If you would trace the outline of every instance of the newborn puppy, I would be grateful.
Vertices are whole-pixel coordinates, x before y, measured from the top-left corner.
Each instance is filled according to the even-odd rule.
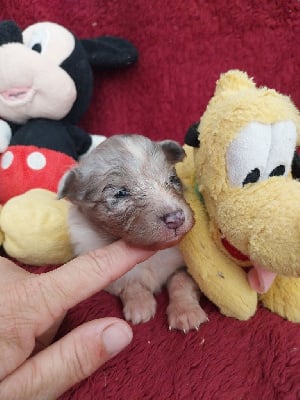
[[[76,255],[104,246],[120,238],[136,246],[148,247],[159,251],[149,259],[137,266],[106,288],[107,291],[120,297],[122,301],[125,318],[135,324],[147,321],[154,316],[156,309],[156,301],[153,294],[160,290],[163,284],[167,284],[170,302],[167,310],[169,327],[188,331],[197,327],[208,318],[199,303],[200,292],[197,286],[183,268],[184,262],[176,244],[193,226],[193,214],[183,197],[181,183],[176,174],[174,166],[176,162],[182,161],[185,155],[184,151],[178,143],[168,140],[160,142],[154,142],[144,136],[136,135],[116,135],[107,139],[80,160],[79,164],[64,175],[59,185],[58,194],[59,198],[65,197],[72,203],[69,212],[69,226],[72,244]]]

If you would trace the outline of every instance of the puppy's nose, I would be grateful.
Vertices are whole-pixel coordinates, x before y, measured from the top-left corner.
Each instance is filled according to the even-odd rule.
[[[166,214],[162,217],[161,218],[162,220],[166,225],[168,229],[176,229],[182,225],[185,220],[185,216],[183,211],[182,209],[178,209],[180,210]]]

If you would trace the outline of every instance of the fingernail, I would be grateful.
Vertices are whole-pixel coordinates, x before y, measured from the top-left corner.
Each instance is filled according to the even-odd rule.
[[[131,342],[132,338],[132,332],[130,328],[125,325],[121,323],[115,323],[110,325],[103,331],[102,336],[103,343],[108,354],[112,356],[116,355],[118,353],[122,350]]]

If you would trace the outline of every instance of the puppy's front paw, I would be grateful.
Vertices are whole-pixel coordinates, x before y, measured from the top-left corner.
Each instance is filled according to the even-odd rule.
[[[142,296],[138,296],[137,298],[132,298],[124,302],[124,306],[123,311],[126,321],[130,321],[134,324],[137,324],[149,321],[152,317],[153,318],[156,312],[156,301],[152,293],[148,292],[144,292]]]
[[[167,309],[168,321],[170,330],[175,329],[181,330],[186,333],[193,329],[198,330],[199,326],[204,322],[208,322],[208,318],[206,314],[199,304],[194,302],[181,302],[183,303],[174,302],[169,305]]]

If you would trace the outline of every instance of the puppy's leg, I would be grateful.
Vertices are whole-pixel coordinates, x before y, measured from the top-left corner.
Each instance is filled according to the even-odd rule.
[[[144,286],[142,282],[132,280],[128,282],[121,292],[120,297],[123,304],[123,312],[126,320],[130,321],[134,324],[138,324],[149,320],[154,317],[156,310],[156,301],[151,290]]]
[[[200,324],[208,320],[207,315],[201,307],[199,303],[200,295],[200,290],[190,275],[184,270],[180,270],[173,275],[172,275],[168,282],[169,304],[167,311],[169,325],[169,329],[177,329],[181,330],[185,333],[192,329],[198,330]]]

